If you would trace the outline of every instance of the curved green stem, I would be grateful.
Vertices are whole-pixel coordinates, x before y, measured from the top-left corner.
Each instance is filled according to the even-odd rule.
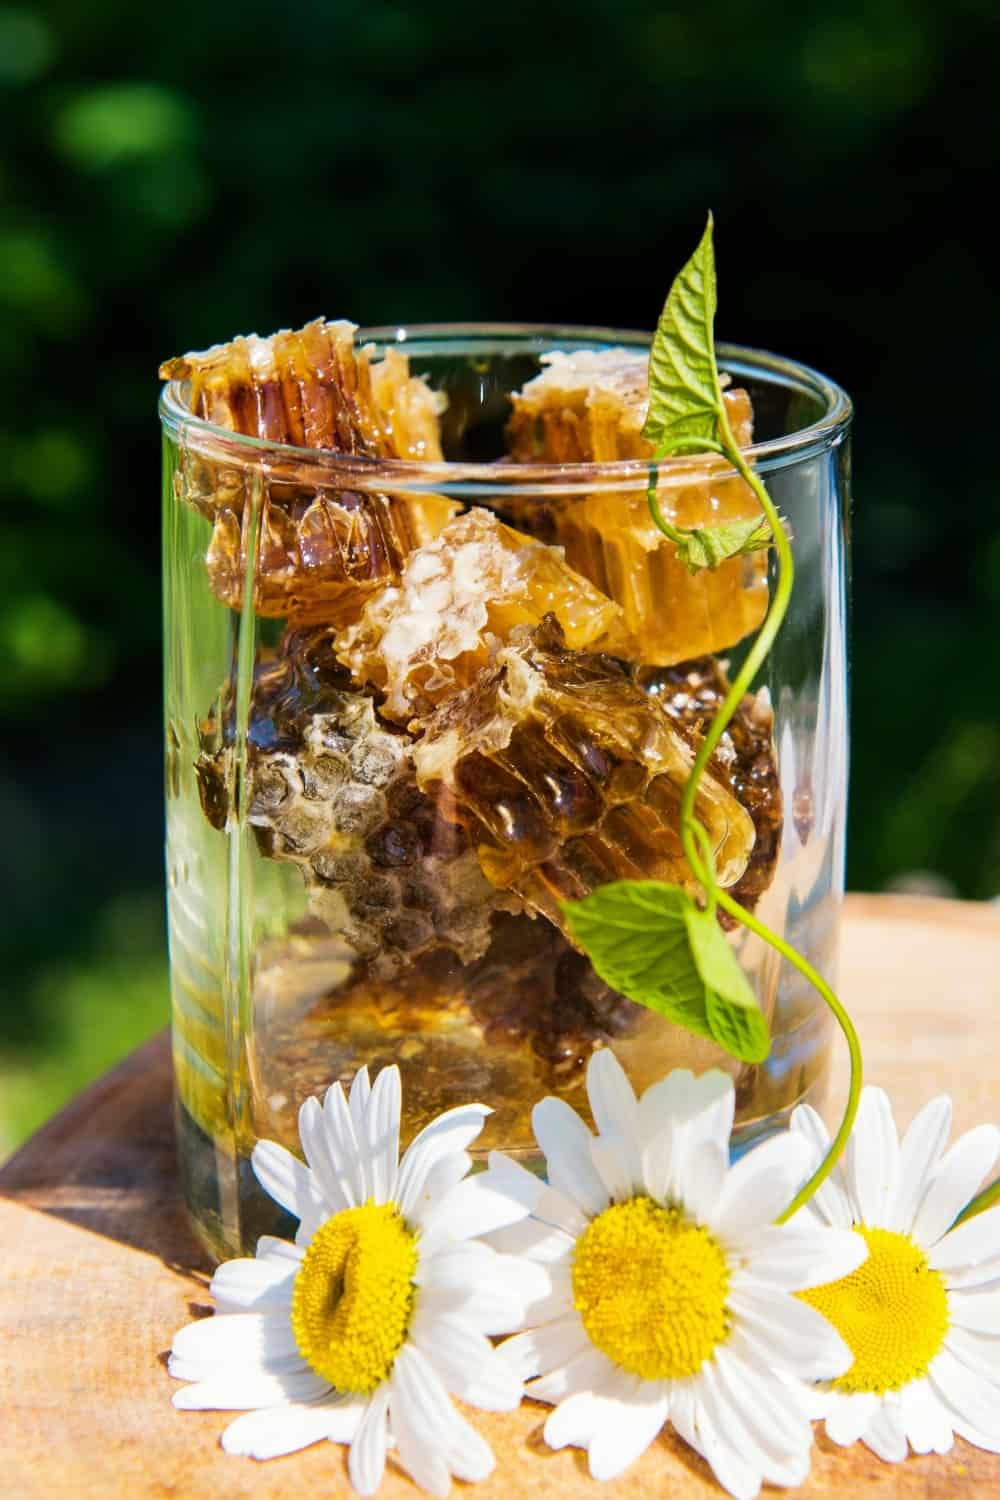
[[[985,1188],[970,1201],[954,1221],[953,1228],[974,1217],[1000,1202],[1000,1177]]]
[[[843,1033],[850,1055],[850,1079],[847,1105],[839,1128],[822,1162],[776,1222],[785,1223],[813,1196],[830,1174],[847,1144],[855,1121],[861,1092],[862,1058],[858,1035],[847,1011],[830,986],[808,960],[752,913],[747,911],[723,889],[717,895],[718,904],[730,915],[769,944],[800,972],[821,996],[833,1014]]]
[[[840,1126],[822,1162],[776,1222],[785,1223],[815,1194],[832,1171],[848,1142],[857,1113],[862,1085],[862,1060],[859,1039],[848,1013],[828,983],[798,951],[716,885],[713,852],[706,833],[694,815],[698,784],[728,725],[770,651],[786,615],[794,583],[794,561],[787,533],[763,482],[746,461],[735,440],[723,405],[720,401],[718,424],[721,443],[697,440],[701,448],[723,454],[752,489],[770,525],[777,554],[777,582],[767,617],[698,748],[681,800],[680,821],[683,848],[690,867],[704,888],[707,905],[713,910],[717,904],[744,927],[760,937],[803,975],[825,1002],[843,1031],[850,1057],[850,1078],[847,1104]],[[647,500],[656,526],[675,542],[684,536],[661,515],[657,495],[657,469],[652,465]],[[663,446],[657,457],[694,445],[689,440]],[[987,1190],[991,1202],[1000,1197],[1000,1182]],[[968,1217],[977,1200],[963,1214]]]

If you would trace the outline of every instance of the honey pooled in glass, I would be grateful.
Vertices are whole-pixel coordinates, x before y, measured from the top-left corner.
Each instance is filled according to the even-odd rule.
[[[187,1196],[200,1231],[218,1254],[249,1247],[277,1222],[248,1165],[255,1140],[273,1137],[295,1150],[301,1102],[367,1066],[398,1063],[403,1073],[403,1144],[439,1112],[475,1099],[493,1108],[476,1150],[503,1149],[535,1164],[530,1110],[548,1092],[587,1110],[582,1077],[594,1048],[612,1047],[639,1090],[675,1066],[722,1066],[737,1079],[738,1132],[748,1139],[816,1089],[824,1069],[826,1032],[808,1002],[740,932],[731,935],[770,1021],[775,1043],[768,1064],[747,1067],[606,986],[571,940],[560,903],[622,878],[694,885],[679,839],[679,800],[707,725],[768,605],[766,560],[758,554],[691,577],[648,517],[645,347],[494,329],[360,334],[350,323],[317,320],[298,331],[244,338],[164,364],[166,559],[169,908],[179,1132]],[[810,925],[813,958],[830,938],[799,859],[790,886],[781,879],[787,848],[774,709],[781,684],[759,683],[741,705],[699,785],[697,814],[714,849],[721,884],[781,927],[781,908]],[[680,526],[755,514],[749,489],[714,458],[661,465],[660,506]],[[754,415],[750,388],[734,378],[724,394],[738,440],[750,443]],[[817,840],[809,852],[815,890],[834,891],[836,853]],[[797,703],[786,721],[804,766]],[[810,699],[800,723],[817,724]]]

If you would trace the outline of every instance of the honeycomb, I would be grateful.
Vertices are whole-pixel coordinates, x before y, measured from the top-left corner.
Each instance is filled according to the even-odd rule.
[[[438,421],[442,401],[421,379],[410,375],[407,356],[395,349],[373,363],[371,348],[354,348],[354,324],[317,320],[294,332],[284,331],[265,339],[252,336],[163,363],[160,377],[187,383],[187,401],[194,414],[223,429],[273,442],[370,459],[440,460]],[[316,484],[315,468],[292,461],[271,466],[260,482],[253,601],[258,614],[306,622],[355,619],[367,594],[397,575],[405,555],[435,536],[458,507],[435,494],[395,495]],[[249,470],[185,451],[177,478],[179,497],[208,516],[214,526],[206,557],[213,592],[233,609],[241,608],[255,498]]]
[[[525,498],[511,508],[512,519],[525,530],[564,547],[568,563],[622,606],[625,628],[634,637],[643,660],[654,665],[667,665],[727,648],[760,626],[768,605],[765,553],[729,559],[716,570],[690,575],[651,518],[644,491],[592,492],[581,497]],[[640,434],[647,408],[647,356],[623,349],[545,355],[543,372],[515,394],[507,433],[510,456],[523,463],[606,462],[649,459],[653,448]],[[689,528],[757,515],[760,506],[743,479],[729,475],[724,461],[708,457],[669,476],[661,476],[658,497],[663,516],[679,527]],[[746,390],[726,389],[724,399],[735,438],[742,447],[752,440],[752,408]]]
[[[382,712],[401,722],[418,720],[449,696],[472,684],[516,627],[537,624],[550,612],[559,622],[568,647],[626,651],[631,644],[622,626],[622,610],[566,564],[562,550],[539,542],[508,527],[487,510],[474,509],[450,521],[434,541],[410,554],[398,584],[387,586],[367,602],[359,622],[343,630],[337,638],[338,656],[358,681],[370,683],[386,695]]]
[[[682,853],[678,823],[679,802],[694,757],[690,744],[617,660],[605,655],[569,650],[557,621],[551,614],[535,632],[521,627],[474,684],[443,704],[429,721],[413,752],[418,782],[447,817],[466,829],[487,879],[499,889],[515,892],[529,908],[563,929],[561,900],[582,897],[608,880],[653,878],[692,886],[692,875]],[[700,784],[695,808],[715,851],[720,885],[733,886],[746,871],[754,843],[754,826],[747,812],[715,777],[706,773]]]
[[[477,857],[460,825],[449,822],[416,785],[410,736],[378,720],[371,697],[353,690],[347,672],[335,661],[329,629],[287,631],[279,655],[257,667],[249,717],[247,817],[265,856],[299,866],[306,886],[309,916],[343,941],[382,978],[427,950],[444,944],[466,963],[482,955],[488,947],[492,911],[518,904],[497,894],[481,874]],[[203,811],[216,828],[225,828],[232,808],[234,723],[230,705],[224,704],[200,726],[203,750],[196,767]]]

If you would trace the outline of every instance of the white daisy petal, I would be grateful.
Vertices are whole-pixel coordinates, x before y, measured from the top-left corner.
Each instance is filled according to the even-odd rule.
[[[967,1441],[975,1446],[992,1453],[1000,1453],[1000,1436],[993,1436],[980,1432],[969,1424],[956,1420],[954,1424],[955,1435],[963,1437]]]
[[[981,1280],[985,1282],[1000,1276],[1000,1204],[972,1217],[947,1234],[934,1245],[928,1256],[929,1264],[937,1270],[948,1272],[967,1270],[982,1273],[973,1280],[963,1275],[962,1285],[972,1285]]]
[[[950,1294],[948,1298],[949,1321],[951,1325],[985,1335],[1000,1335],[1000,1289],[987,1291],[973,1290]]]
[[[317,1210],[320,1200],[319,1193],[313,1182],[312,1174],[308,1167],[278,1143],[260,1140],[253,1148],[251,1163],[255,1175],[268,1195],[295,1217],[301,1220]]]
[[[697,1221],[704,1222],[712,1214],[730,1170],[728,1149],[722,1147],[714,1140],[707,1139],[699,1142],[687,1152],[679,1166],[679,1195],[687,1213]]]
[[[984,1380],[965,1366],[946,1346],[938,1354],[930,1365],[928,1377],[937,1394],[944,1400],[946,1408],[954,1412],[956,1418],[971,1425],[993,1439],[1000,1438],[1000,1388]]]
[[[260,1371],[238,1369],[230,1372],[220,1372],[175,1392],[171,1400],[175,1408],[183,1410],[244,1410],[274,1406],[283,1403],[311,1401],[329,1393],[330,1385],[308,1370],[285,1373],[267,1373]]]
[[[811,1217],[815,1217],[834,1229],[849,1229],[853,1222],[852,1210],[843,1182],[841,1171],[838,1165],[809,1201],[795,1217],[794,1223],[802,1222]],[[812,1148],[817,1164],[827,1153],[831,1144],[831,1138],[822,1119],[811,1106],[802,1104],[793,1111],[790,1120],[791,1129],[804,1137]]]
[[[505,1286],[503,1279],[491,1278],[484,1282],[466,1283],[465,1287],[420,1287],[418,1306],[430,1315],[444,1316],[457,1311],[465,1321],[482,1333],[490,1335],[501,1335],[523,1326],[525,1320],[526,1302],[520,1287]]]
[[[447,1391],[470,1404],[486,1410],[509,1411],[518,1407],[522,1394],[522,1383],[510,1363],[500,1359],[487,1338],[462,1320],[460,1314],[444,1317],[422,1316],[419,1309],[412,1319],[410,1336],[414,1344],[436,1370]]]
[[[298,1120],[299,1135],[303,1150],[325,1204],[327,1214],[338,1212],[364,1201],[364,1197],[356,1197],[335,1153],[334,1141],[329,1131],[324,1110],[317,1098],[307,1098],[300,1108]]]
[[[809,1449],[813,1435],[804,1431],[798,1443],[789,1450],[784,1443],[773,1443],[768,1427],[755,1431],[755,1402],[747,1403],[741,1391],[734,1401],[730,1390],[720,1377],[717,1365],[709,1360],[697,1376],[698,1399],[712,1426],[762,1478],[787,1487],[795,1487],[803,1483],[809,1472]]]
[[[526,1304],[522,1325],[526,1323],[535,1326],[567,1316],[574,1311],[575,1307],[572,1288],[571,1267],[562,1265],[545,1268],[547,1283],[546,1289]]]
[[[903,1428],[910,1446],[916,1454],[938,1453],[947,1454],[953,1446],[953,1429],[951,1415],[938,1399],[928,1381],[923,1378],[911,1382],[900,1390],[899,1395]]]
[[[274,1236],[262,1235],[258,1240],[255,1253],[257,1260],[294,1262],[297,1266],[301,1264],[305,1252],[303,1248],[288,1241]]]
[[[624,1202],[634,1195],[643,1185],[641,1178],[642,1167],[638,1152],[627,1143],[624,1137],[609,1131],[590,1141],[590,1152],[593,1169],[600,1182],[609,1201]]]
[[[821,1380],[834,1378],[845,1372],[853,1361],[850,1350],[826,1319],[808,1304],[780,1290],[755,1286],[750,1290],[734,1276],[727,1302],[739,1326],[759,1344],[769,1351],[775,1368],[783,1368],[802,1379]]]
[[[471,1104],[457,1107],[439,1116],[417,1134],[402,1157],[396,1184],[395,1197],[404,1216],[408,1216],[422,1193],[427,1175],[438,1160],[453,1153],[465,1151],[480,1134],[484,1121],[492,1111],[482,1104]]]
[[[364,1121],[372,1089],[368,1066],[364,1064],[356,1073],[351,1085],[348,1102],[356,1137],[360,1140],[364,1127]]]
[[[327,1090],[323,1103],[322,1113],[325,1126],[325,1146],[343,1201],[349,1206],[361,1206],[371,1194],[370,1174],[367,1157],[367,1142],[363,1133],[359,1135],[355,1131],[351,1110],[339,1081]]]
[[[516,1335],[504,1341],[499,1347],[498,1353],[522,1381],[548,1373],[570,1362],[591,1345],[578,1314],[574,1313],[534,1329]]]
[[[950,1327],[945,1335],[944,1346],[972,1373],[1000,1387],[1000,1338],[965,1328]]]
[[[592,1136],[583,1120],[565,1101],[554,1097],[547,1097],[535,1105],[532,1114],[532,1126],[537,1143],[546,1159],[547,1175],[550,1185],[576,1203],[589,1215],[595,1216],[609,1205],[609,1195],[593,1163],[590,1152]]]
[[[442,1451],[444,1445],[441,1434],[430,1436],[421,1427],[419,1413],[406,1398],[405,1361],[402,1369],[395,1369],[391,1378],[390,1423],[396,1446],[396,1457],[415,1483],[427,1493],[446,1498],[451,1488],[451,1473]]]
[[[355,1428],[363,1409],[355,1403],[349,1406],[343,1398],[330,1397],[322,1401],[306,1405],[296,1403],[247,1412],[230,1423],[222,1434],[221,1444],[226,1453],[264,1460],[295,1452],[329,1437],[343,1412],[348,1409],[355,1413]]]
[[[602,1048],[592,1054],[587,1070],[586,1087],[594,1121],[600,1134],[626,1134],[637,1148],[639,1135],[639,1108],[633,1089],[619,1061],[610,1049]]]
[[[424,1442],[439,1445],[450,1468],[459,1478],[479,1481],[492,1471],[494,1460],[488,1446],[453,1406],[440,1379],[426,1358],[413,1346],[404,1346],[395,1362],[391,1382],[395,1398],[402,1399],[409,1416]]]
[[[372,1088],[365,1114],[365,1137],[370,1178],[368,1191],[376,1203],[384,1203],[394,1196],[398,1166],[401,1101],[401,1086],[399,1069],[395,1064],[381,1069]]]
[[[484,1238],[486,1243],[499,1252],[515,1256],[522,1256],[542,1264],[549,1264],[564,1260],[571,1256],[575,1245],[574,1239],[564,1231],[541,1223],[533,1219],[525,1219],[501,1229]]]
[[[451,1189],[466,1178],[472,1166],[472,1159],[466,1151],[451,1153],[439,1158],[427,1173],[419,1196],[411,1195],[411,1205],[404,1217],[412,1228],[421,1229],[427,1226],[433,1218],[440,1202]]]
[[[666,1202],[671,1195],[675,1141],[675,1130],[672,1122],[667,1118],[656,1131],[648,1131],[643,1127],[644,1141],[641,1154],[641,1162],[644,1186],[648,1195],[658,1202]],[[647,1090],[640,1104],[640,1108],[651,1091]]]
[[[203,1363],[209,1367],[232,1362],[237,1368],[267,1370],[304,1368],[287,1314],[244,1313],[217,1314],[186,1325],[173,1337],[172,1352],[186,1361]]]
[[[586,1391],[599,1391],[608,1380],[614,1368],[604,1354],[593,1346],[587,1345],[581,1352],[548,1374],[533,1380],[526,1387],[525,1394],[536,1400],[557,1404],[570,1395]]]
[[[856,1122],[844,1154],[844,1172],[858,1222],[870,1225],[884,1224],[895,1198],[898,1172],[899,1142],[890,1102],[884,1090],[870,1085],[863,1089]]]
[[[808,1175],[813,1159],[812,1149],[803,1137],[786,1132],[772,1137],[745,1154],[729,1171],[708,1224],[723,1240],[772,1223],[793,1198],[798,1188]]]
[[[759,1472],[731,1447],[726,1437],[713,1421],[711,1413],[707,1410],[698,1388],[694,1400],[694,1423],[698,1441],[698,1448],[712,1469],[718,1482],[737,1500],[754,1500],[760,1489],[761,1479]]]
[[[898,1401],[892,1401],[891,1394],[880,1401],[862,1437],[862,1441],[883,1461],[893,1463],[902,1462],[907,1456],[908,1446],[903,1424],[902,1410]]]
[[[238,1312],[276,1310],[289,1307],[294,1281],[301,1262],[268,1258],[232,1260],[221,1264],[216,1270],[208,1288],[216,1304],[216,1312]]]
[[[1000,1151],[1000,1133],[994,1125],[982,1125],[969,1131],[958,1139],[937,1166],[915,1217],[912,1232],[914,1239],[924,1247],[931,1247],[947,1232],[956,1217],[973,1195],[993,1166]]]
[[[387,1417],[389,1402],[389,1387],[384,1385],[373,1392],[350,1447],[348,1465],[351,1482],[360,1495],[373,1496],[380,1485],[384,1473],[387,1448]]]
[[[589,1445],[589,1471],[594,1480],[605,1481],[616,1478],[641,1456],[661,1431],[669,1411],[669,1386],[667,1382],[637,1381],[634,1389],[618,1400],[614,1422],[602,1422]]]
[[[752,1420],[759,1440],[775,1453],[807,1452],[812,1442],[812,1431],[808,1417],[788,1395],[788,1387],[781,1385],[766,1372],[757,1370],[726,1343],[716,1350],[712,1360],[720,1390],[733,1410],[752,1414]]]
[[[909,1234],[931,1177],[939,1162],[946,1145],[952,1122],[952,1105],[949,1096],[943,1095],[931,1100],[914,1118],[904,1136],[900,1147],[898,1181],[894,1201],[884,1223],[884,1227]]]
[[[826,1417],[825,1428],[828,1438],[840,1446],[850,1446],[860,1440],[875,1415],[880,1398],[873,1392],[845,1393],[835,1392],[831,1407]]]
[[[801,1227],[797,1224],[786,1226],[769,1225],[728,1239],[726,1247],[732,1257],[752,1267],[748,1272],[754,1280],[779,1286],[788,1291],[797,1291],[838,1280],[854,1271],[867,1258],[867,1248],[861,1236],[853,1231]]]
[[[735,1104],[735,1094],[732,1080],[716,1068],[697,1076],[688,1070],[676,1069],[645,1091],[639,1104],[640,1122],[644,1140],[655,1138],[668,1123],[683,1133],[685,1146],[693,1146],[704,1140],[715,1140],[718,1144],[728,1146],[733,1124]]]
[[[678,1435],[698,1453],[702,1454],[701,1443],[696,1424],[695,1381],[689,1378],[672,1381],[670,1385],[670,1421]]]

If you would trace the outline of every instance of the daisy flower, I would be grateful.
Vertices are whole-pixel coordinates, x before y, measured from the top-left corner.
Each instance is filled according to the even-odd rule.
[[[491,1235],[491,1244],[545,1267],[550,1283],[544,1299],[528,1308],[525,1330],[501,1346],[500,1353],[534,1398],[556,1405],[543,1430],[551,1448],[572,1444],[587,1449],[594,1478],[613,1479],[639,1457],[667,1421],[707,1460],[721,1484],[736,1497],[754,1497],[763,1481],[796,1486],[807,1476],[812,1435],[803,1381],[837,1375],[848,1367],[851,1352],[826,1320],[792,1293],[854,1271],[866,1253],[856,1235],[808,1226],[777,1228],[773,1223],[814,1165],[814,1151],[804,1138],[783,1132],[730,1165],[729,1142],[734,1113],[734,1087],[724,1073],[675,1071],[637,1098],[613,1053],[601,1049],[588,1064],[587,1089],[597,1134],[563,1101],[547,1097],[533,1111],[534,1134],[547,1162],[548,1184],[495,1153],[479,1187],[510,1204],[511,1225]]]
[[[522,1326],[525,1304],[548,1284],[539,1269],[501,1254],[473,1237],[497,1226],[489,1202],[473,1189],[468,1149],[491,1110],[475,1103],[444,1113],[419,1133],[399,1162],[400,1079],[397,1067],[386,1067],[371,1086],[365,1067],[355,1077],[348,1100],[339,1084],[302,1106],[298,1124],[307,1166],[278,1144],[262,1141],[253,1150],[252,1167],[266,1191],[301,1222],[294,1243],[263,1236],[255,1257],[221,1264],[211,1283],[217,1314],[184,1327],[174,1338],[169,1373],[194,1383],[174,1395],[177,1408],[245,1410],[221,1436],[226,1451],[265,1460],[325,1439],[350,1444],[349,1473],[356,1491],[369,1496],[380,1486],[390,1442],[402,1467],[428,1492],[446,1496],[452,1476],[480,1481],[495,1465],[490,1448],[451,1403],[450,1394],[486,1410],[513,1410],[521,1400],[522,1384],[513,1368],[494,1349],[488,1336]]]
[[[795,1217],[792,1224],[852,1230],[868,1247],[869,1257],[851,1275],[803,1293],[804,1299],[832,1322],[855,1355],[851,1368],[818,1391],[814,1414],[824,1418],[828,1437],[844,1446],[861,1439],[884,1461],[905,1459],[909,1446],[917,1453],[948,1453],[956,1433],[981,1447],[1000,1452],[1000,1206],[951,1227],[1000,1153],[1000,1131],[988,1124],[965,1133],[946,1151],[952,1112],[948,1096],[935,1098],[916,1116],[900,1143],[888,1096],[879,1088],[864,1089],[854,1130],[841,1163],[815,1197]],[[824,1151],[829,1137],[816,1112],[803,1105],[791,1117],[794,1132]]]

